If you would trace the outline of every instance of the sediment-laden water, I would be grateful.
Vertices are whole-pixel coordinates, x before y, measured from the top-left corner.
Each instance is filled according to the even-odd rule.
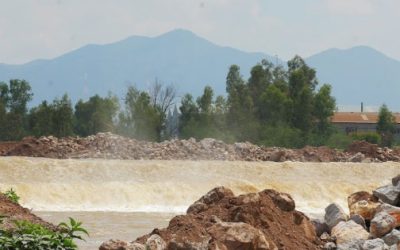
[[[87,225],[93,236],[86,244],[84,248],[91,249],[102,240],[118,237],[125,240],[131,240],[156,226],[165,226],[173,214],[184,212],[187,206],[215,186],[225,186],[230,188],[237,194],[257,191],[268,188],[290,193],[296,201],[297,209],[311,215],[322,214],[325,207],[332,202],[336,202],[346,208],[346,198],[350,193],[361,190],[370,190],[390,182],[391,178],[400,173],[400,163],[309,163],[287,162],[282,163],[266,162],[187,161],[142,161],[120,160],[61,160],[38,158],[10,157],[0,157],[0,190],[14,188],[21,197],[21,204],[36,211],[46,219],[55,222],[66,219],[69,215],[82,220]]]

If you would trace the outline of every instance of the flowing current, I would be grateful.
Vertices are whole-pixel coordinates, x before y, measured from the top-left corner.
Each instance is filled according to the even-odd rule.
[[[311,215],[321,215],[328,203],[335,202],[347,208],[346,199],[350,193],[362,190],[370,191],[379,186],[389,183],[392,177],[400,173],[400,164],[391,162],[385,163],[309,163],[287,162],[282,163],[264,162],[191,161],[148,161],[114,160],[61,160],[38,158],[14,157],[0,157],[0,191],[13,187],[21,197],[20,204],[30,208],[45,219],[56,223],[71,216],[82,220],[92,234],[88,241],[81,245],[82,249],[96,249],[102,241],[112,238],[119,238],[125,240],[133,240],[138,236],[150,231],[154,227],[164,227],[174,214],[184,213],[187,207],[201,196],[214,187],[219,186],[229,187],[237,194],[257,191],[270,188],[291,194],[295,200],[297,209]]]

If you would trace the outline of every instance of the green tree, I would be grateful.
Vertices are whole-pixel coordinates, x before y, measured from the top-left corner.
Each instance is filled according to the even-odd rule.
[[[54,136],[61,137],[69,136],[73,135],[73,128],[74,114],[71,101],[66,93],[61,99],[54,99],[52,106],[52,131]]]
[[[110,95],[104,98],[99,96],[100,95],[95,95],[85,102],[80,99],[75,106],[75,121],[76,119],[75,130],[76,134],[82,136],[86,136],[94,134],[101,132],[110,132],[114,131],[114,119],[117,113],[119,106],[118,99],[114,96]]]
[[[32,108],[29,113],[28,119],[29,123],[29,130],[31,134],[37,137],[41,136],[45,136],[52,135],[53,133],[53,110],[51,106],[46,102],[48,101],[44,101],[36,107]]]
[[[24,80],[20,80],[14,79],[9,81],[9,85],[2,83],[0,85],[0,133],[1,140],[18,140],[26,135],[26,129],[28,125],[27,118],[27,103],[32,100],[33,94],[31,90],[30,84]]]
[[[314,99],[314,105],[313,116],[315,117],[316,125],[316,133],[322,135],[329,136],[329,133],[332,132],[330,120],[330,117],[332,117],[336,109],[336,102],[335,98],[331,96],[331,91],[332,87],[330,85],[324,84],[319,90]]]
[[[125,99],[125,112],[121,113],[119,117],[119,129],[122,134],[140,139],[148,140],[157,141],[160,137],[159,133],[161,124],[161,110],[158,108],[153,106],[151,102],[151,98],[149,94],[143,91],[140,91],[131,85],[128,89]]]
[[[396,123],[395,118],[388,108],[384,103],[380,108],[379,113],[377,127],[377,131],[381,136],[381,144],[384,146],[391,146],[393,142],[394,138],[393,133],[394,135],[395,125]]]

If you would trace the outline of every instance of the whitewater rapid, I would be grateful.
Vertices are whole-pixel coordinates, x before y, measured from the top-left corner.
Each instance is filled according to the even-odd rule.
[[[346,197],[353,192],[363,190],[370,191],[379,186],[389,183],[392,177],[400,173],[400,164],[391,162],[383,163],[309,163],[287,162],[282,163],[266,162],[193,161],[145,161],[88,159],[82,160],[62,160],[39,158],[15,157],[0,157],[0,190],[14,188],[21,197],[21,204],[37,211],[95,211],[180,213],[185,211],[187,207],[205,193],[214,187],[223,185],[230,188],[237,194],[271,188],[291,194],[295,200],[297,209],[307,213],[320,214],[329,203],[336,202],[347,208]]]

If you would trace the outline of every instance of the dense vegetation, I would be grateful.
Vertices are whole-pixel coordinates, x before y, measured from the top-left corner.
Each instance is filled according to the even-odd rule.
[[[194,137],[198,139],[212,137],[229,142],[246,141],[269,146],[301,147],[305,145],[327,145],[341,148],[357,138],[390,146],[393,142],[394,123],[393,116],[385,105],[381,108],[378,130],[379,134],[357,134],[349,136],[337,133],[330,123],[330,119],[336,108],[335,98],[331,94],[331,86],[327,84],[320,86],[316,77],[316,71],[308,66],[301,57],[295,56],[286,66],[276,65],[264,60],[252,68],[248,80],[243,79],[239,67],[235,65],[230,66],[226,79],[226,96],[215,96],[212,87],[206,86],[202,95],[196,99],[189,93],[180,98],[180,104],[175,104],[176,92],[172,86],[165,86],[156,81],[148,91],[139,90],[133,86],[129,87],[121,105],[117,97],[110,95],[106,97],[94,96],[86,101],[80,100],[73,106],[67,95],[50,103],[46,101],[28,111],[27,104],[34,97],[29,83],[23,80],[10,80],[9,84],[0,83],[0,140],[17,140],[27,135],[53,135],[59,137],[74,135],[85,136],[105,131],[109,131],[140,139],[159,141],[173,137],[187,138]]]

